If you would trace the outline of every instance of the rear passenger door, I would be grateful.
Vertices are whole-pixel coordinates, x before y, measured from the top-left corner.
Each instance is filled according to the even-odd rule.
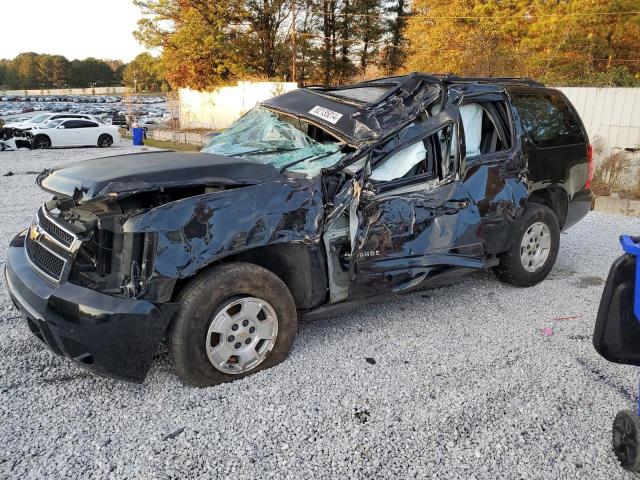
[[[79,120],[72,120],[65,122],[65,128],[67,131],[67,137],[70,145],[80,146],[97,145],[98,129],[98,124],[88,120],[77,119]]]
[[[464,96],[460,106],[465,144],[464,160],[462,161],[461,174],[464,187],[477,206],[480,214],[485,252],[491,256],[508,250],[510,239],[510,224],[521,204],[528,194],[526,182],[526,161],[516,141],[512,115],[507,96],[503,91]]]

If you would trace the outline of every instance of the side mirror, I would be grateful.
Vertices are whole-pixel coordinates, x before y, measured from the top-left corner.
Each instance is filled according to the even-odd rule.
[[[65,129],[65,126],[64,125],[60,125],[55,128],[59,129]]]

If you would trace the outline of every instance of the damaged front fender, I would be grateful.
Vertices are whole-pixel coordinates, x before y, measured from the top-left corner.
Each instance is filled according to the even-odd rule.
[[[157,232],[158,241],[154,267],[154,275],[173,278],[183,278],[191,276],[207,265],[221,259],[253,248],[280,243],[290,243],[319,244],[323,224],[322,199],[319,178],[308,180],[283,180],[192,197],[168,203],[131,218],[123,226],[123,232]]]

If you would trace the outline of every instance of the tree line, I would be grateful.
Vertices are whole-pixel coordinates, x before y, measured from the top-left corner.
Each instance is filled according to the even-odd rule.
[[[134,0],[146,16],[139,21],[139,27],[135,34],[139,41],[148,47],[161,50],[162,69],[171,86],[183,87],[206,88],[244,78],[294,80],[303,84],[318,83],[339,83],[348,81],[368,70],[374,69],[382,75],[393,73],[402,67],[404,59],[404,25],[409,0]]]
[[[143,16],[134,35],[147,48],[160,52],[159,58],[144,52],[128,64],[92,59],[69,61],[62,56],[25,53],[12,60],[0,60],[0,83],[19,88],[126,84],[139,90],[187,87],[203,89],[250,79],[295,81],[301,84],[335,84],[412,71],[451,73],[467,76],[527,76],[550,84],[640,86],[640,0],[567,0],[551,2],[547,0],[131,0],[142,9]]]
[[[120,61],[106,61],[93,58],[87,58],[83,60],[70,60],[60,55],[51,55],[26,52],[18,55],[12,59],[0,59],[0,84],[13,89],[30,89],[80,87],[121,85],[122,70],[124,66]]]
[[[166,89],[167,85],[160,69],[160,61],[148,53],[142,53],[129,63],[125,63],[120,60],[102,60],[90,57],[82,60],[70,60],[60,55],[39,54],[31,52],[24,52],[11,59],[0,59],[0,87],[17,89],[79,88],[113,86],[125,84],[134,88],[139,91],[147,90],[156,91]]]
[[[147,47],[161,49],[162,71],[172,86],[206,88],[242,78],[260,78],[294,80],[303,84],[338,84],[354,80],[411,71],[421,71],[475,76],[527,76],[553,84],[576,85],[640,85],[640,0],[567,0],[551,2],[547,0],[133,0],[145,14],[135,35]]]

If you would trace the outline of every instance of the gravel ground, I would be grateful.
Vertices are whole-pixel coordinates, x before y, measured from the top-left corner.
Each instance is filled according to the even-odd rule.
[[[456,285],[409,295],[336,317],[302,322],[291,357],[280,366],[236,382],[206,389],[186,388],[178,382],[166,355],[157,360],[144,386],[95,377],[44,349],[28,332],[1,285],[0,292],[0,478],[325,478],[535,478],[632,479],[616,462],[610,447],[610,425],[617,410],[632,407],[637,379],[633,368],[607,363],[592,350],[591,335],[600,296],[609,266],[619,253],[618,234],[640,232],[640,220],[593,213],[563,236],[558,262],[549,279],[534,288],[518,289],[501,284],[490,274],[477,274]],[[105,152],[93,149],[0,153],[0,174],[10,171],[16,175],[0,178],[0,253],[2,260],[8,240],[31,221],[38,204],[48,197],[36,189],[32,172],[55,163],[134,150],[121,146]],[[545,338],[539,331],[552,326],[554,335]]]

